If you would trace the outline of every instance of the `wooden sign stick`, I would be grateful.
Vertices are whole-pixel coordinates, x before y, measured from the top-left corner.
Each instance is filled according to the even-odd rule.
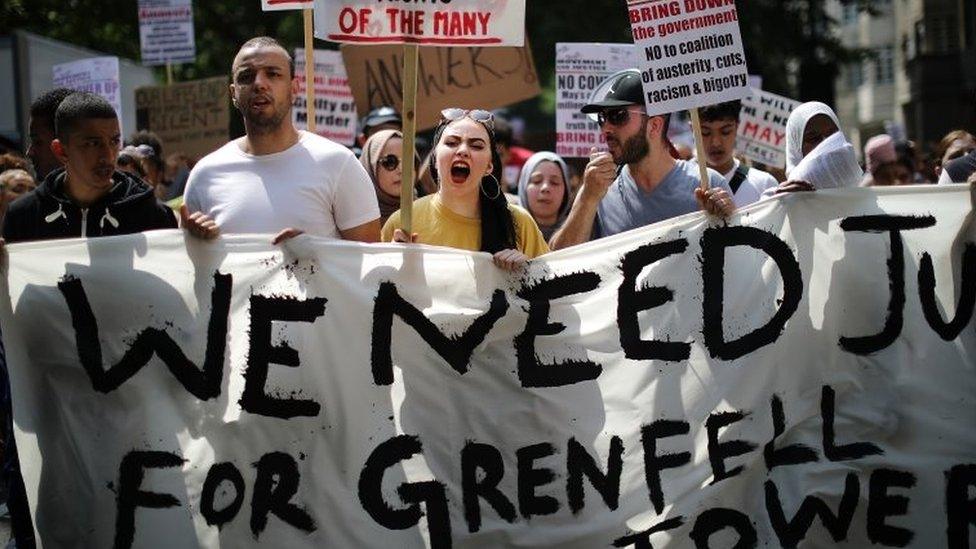
[[[313,9],[309,8],[303,9],[304,23],[304,45],[305,67],[306,104],[307,122],[307,131],[314,133],[316,130],[315,99],[315,67],[314,48],[313,25]]]
[[[414,44],[404,44],[403,97],[401,113],[403,122],[402,181],[400,201],[400,214],[401,228],[410,238],[412,227],[412,205],[414,197],[414,183],[416,178],[414,161],[416,146],[416,107],[418,76],[418,46]]]

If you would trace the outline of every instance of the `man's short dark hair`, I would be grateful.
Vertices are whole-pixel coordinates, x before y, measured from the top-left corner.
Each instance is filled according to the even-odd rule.
[[[54,120],[56,112],[60,104],[69,96],[77,92],[67,88],[55,88],[45,92],[31,103],[29,114],[35,122],[42,119],[45,123],[50,124],[49,128],[53,134],[54,128]]]
[[[127,146],[135,146],[146,145],[152,149],[153,155],[146,155],[146,160],[150,162],[160,170],[164,168],[163,153],[162,143],[158,135],[153,132],[144,130],[140,130],[129,137],[124,144]]]
[[[702,122],[714,122],[724,120],[732,120],[738,122],[740,118],[741,106],[741,101],[735,100],[714,105],[710,105],[699,109],[700,118]]]
[[[75,129],[80,121],[90,119],[117,119],[118,115],[110,103],[98,95],[88,92],[75,92],[62,101],[55,114],[55,136],[62,141]]]
[[[282,50],[286,56],[289,62],[290,77],[293,78],[295,75],[295,63],[293,57],[283,45],[274,38],[267,36],[259,36],[248,40],[238,49],[238,55],[243,49],[266,47],[278,48]],[[233,80],[233,73],[232,75],[232,82]]]

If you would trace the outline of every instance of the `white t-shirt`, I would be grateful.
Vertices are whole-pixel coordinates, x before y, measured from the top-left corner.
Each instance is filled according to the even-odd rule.
[[[736,207],[743,207],[758,201],[765,190],[777,187],[779,183],[772,175],[764,171],[750,167],[746,178],[741,184],[738,190],[733,197]],[[722,175],[729,184],[742,163],[737,159],[733,158],[734,164],[732,170]]]
[[[267,155],[251,155],[242,150],[238,140],[232,141],[200,160],[191,171],[185,193],[185,202],[190,212],[201,211],[214,219],[222,233],[276,233],[287,228],[295,228],[314,235],[336,238],[340,237],[339,231],[356,227],[379,218],[378,202],[370,177],[351,151],[323,137],[301,130],[299,141],[287,150]]]

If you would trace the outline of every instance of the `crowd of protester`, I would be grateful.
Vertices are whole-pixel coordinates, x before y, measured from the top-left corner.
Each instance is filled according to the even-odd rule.
[[[733,101],[700,109],[705,159],[694,159],[686,146],[676,148],[668,137],[671,115],[646,115],[640,74],[635,70],[620,74],[605,97],[595,98],[581,110],[596,119],[609,151],[593,150],[583,173],[575,173],[565,159],[549,151],[534,152],[516,143],[511,125],[488,110],[446,108],[429,144],[418,139],[418,149],[430,152],[404,160],[401,116],[391,107],[376,108],[363,119],[355,148],[345,147],[292,125],[293,67],[291,56],[276,40],[260,36],[243,44],[232,64],[232,101],[244,119],[245,134],[196,162],[175,150],[167,157],[157,135],[139,131],[123,143],[116,112],[104,99],[89,93],[57,88],[42,95],[31,105],[27,156],[0,154],[0,213],[5,243],[68,237],[99,237],[181,226],[196,238],[211,239],[228,233],[268,233],[275,244],[302,233],[365,242],[423,243],[491,253],[497,267],[513,271],[539,255],[698,211],[727,218],[739,208],[786,193],[840,187],[976,181],[976,137],[963,130],[951,132],[937,145],[929,175],[914,145],[882,134],[865,143],[863,172],[833,110],[821,103],[804,103],[793,111],[786,126],[786,172],[748,162],[735,151],[742,104]],[[18,548],[35,546],[8,413],[6,419],[5,467],[9,506]],[[404,191],[414,200],[409,235],[403,228],[399,208]],[[403,181],[403,162],[414,162],[415,181]],[[699,162],[705,162],[710,186],[701,188]]]

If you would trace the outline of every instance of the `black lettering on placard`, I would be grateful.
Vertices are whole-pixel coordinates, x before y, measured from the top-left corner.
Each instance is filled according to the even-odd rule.
[[[556,498],[546,495],[537,495],[536,488],[552,483],[556,477],[555,472],[551,469],[543,467],[536,468],[534,461],[554,455],[556,451],[553,445],[548,443],[540,443],[520,448],[516,451],[516,457],[518,474],[517,483],[519,510],[523,517],[528,519],[534,516],[540,516],[554,514],[559,510],[559,503]]]
[[[690,424],[684,421],[668,420],[657,420],[649,424],[643,426],[641,430],[641,437],[644,454],[644,463],[646,482],[649,489],[649,497],[657,514],[663,513],[664,507],[664,498],[660,472],[665,469],[673,469],[684,465],[690,462],[691,456],[690,452],[657,455],[657,440],[679,435],[687,435],[690,431]]]
[[[901,495],[892,495],[888,493],[889,488],[913,488],[916,483],[916,476],[908,472],[886,469],[879,469],[872,472],[869,482],[869,494],[867,510],[867,532],[869,540],[874,544],[896,547],[907,547],[915,536],[911,530],[886,524],[886,517],[907,515],[908,510],[909,498]]]
[[[653,549],[650,539],[651,535],[658,533],[676,529],[684,524],[684,517],[679,516],[661,522],[643,531],[629,534],[617,539],[613,543],[613,547],[628,547],[632,546],[636,549]]]
[[[733,529],[738,535],[738,539],[731,549],[750,549],[758,546],[758,535],[748,516],[734,509],[720,508],[712,508],[700,514],[696,520],[690,536],[695,543],[696,549],[710,549],[709,539],[712,535],[727,528]]]
[[[246,368],[244,372],[245,386],[239,402],[243,410],[257,414],[285,419],[302,416],[313,417],[319,414],[321,407],[320,403],[307,399],[281,398],[268,395],[265,391],[270,363],[291,367],[301,367],[299,353],[286,343],[272,346],[272,321],[302,322],[311,323],[324,314],[326,298],[314,298],[303,300],[287,297],[252,295],[250,299],[250,313],[249,348]]]
[[[845,541],[856,509],[859,496],[860,486],[856,473],[851,472],[846,476],[845,487],[836,516],[824,501],[812,495],[806,497],[792,519],[786,520],[778,489],[772,480],[767,480],[765,484],[766,509],[773,527],[782,547],[789,549],[796,548],[806,535],[813,522],[814,518],[818,517],[835,542]]]
[[[232,287],[232,275],[214,272],[214,286],[211,296],[211,314],[208,326],[206,351],[202,370],[192,363],[165,330],[148,327],[139,332],[120,360],[107,370],[103,370],[102,351],[97,323],[81,281],[76,278],[67,276],[58,283],[58,288],[65,300],[71,315],[79,359],[95,390],[102,393],[114,391],[143,368],[156,353],[181,385],[189,392],[201,400],[207,400],[218,396],[221,390],[227,335],[227,329]]]
[[[219,530],[236,516],[243,504],[245,492],[245,485],[244,480],[240,472],[234,464],[229,462],[224,462],[213,465],[208,472],[201,491],[200,510],[208,525],[217,526]],[[234,498],[232,502],[222,509],[214,508],[217,489],[225,481],[230,483],[234,490]]]
[[[721,429],[740,421],[747,415],[739,411],[728,411],[710,414],[706,421],[707,441],[708,453],[713,475],[712,485],[728,478],[734,477],[743,471],[743,465],[736,466],[730,470],[726,470],[725,459],[746,454],[757,448],[757,445],[748,441],[737,439],[719,443],[719,433]]]
[[[937,220],[932,216],[906,216],[873,215],[844,218],[840,224],[841,229],[848,232],[889,233],[890,243],[890,256],[887,263],[890,294],[891,294],[884,326],[879,333],[868,336],[851,337],[841,336],[839,343],[842,349],[854,354],[869,355],[879,351],[891,345],[899,336],[902,330],[905,299],[905,273],[903,245],[901,231],[925,228],[935,226]]]
[[[395,509],[383,498],[382,484],[385,471],[423,451],[419,437],[408,435],[400,435],[382,443],[373,450],[363,467],[358,484],[359,499],[363,508],[377,524],[392,530],[406,530],[416,525],[424,514],[419,505],[425,502],[431,546],[438,549],[450,548],[452,544],[450,519],[445,484],[435,481],[418,482],[403,484],[396,491],[404,503],[408,504],[407,508]]]
[[[402,59],[395,55],[388,67],[386,60],[382,58],[365,62],[365,75],[368,103],[371,107],[382,105],[392,105],[402,98],[401,90],[401,75]]]
[[[584,475],[589,481],[598,492],[611,512],[618,508],[623,461],[624,446],[621,437],[613,436],[610,440],[608,455],[607,472],[603,473],[595,458],[588,453],[585,447],[574,438],[569,439],[567,455],[567,495],[570,508],[573,514],[577,514],[585,507],[585,492],[583,482]]]
[[[818,456],[815,450],[805,445],[799,444],[788,445],[782,448],[776,448],[775,443],[777,438],[785,433],[785,415],[782,401],[779,396],[774,394],[771,400],[771,413],[773,421],[774,433],[772,439],[764,446],[764,460],[768,471],[778,466],[793,465],[818,461]]]
[[[380,284],[379,290],[375,300],[373,316],[371,350],[371,365],[375,385],[391,385],[393,381],[392,348],[392,325],[394,315],[398,316],[418,333],[425,342],[457,372],[462,375],[466,373],[472,355],[476,347],[482,343],[497,321],[507,313],[509,305],[502,290],[495,291],[487,311],[473,321],[471,325],[459,336],[446,336],[418,309],[401,297],[392,281]]]
[[[775,342],[781,335],[787,322],[796,311],[803,294],[803,280],[800,266],[793,252],[788,245],[773,234],[753,227],[736,226],[705,229],[701,240],[703,289],[703,330],[704,342],[712,357],[724,360],[734,360]],[[747,246],[761,251],[774,260],[781,274],[784,292],[780,306],[767,324],[733,341],[726,341],[724,333],[724,300],[725,254],[726,249],[737,246]]]
[[[836,442],[835,423],[836,410],[835,406],[836,394],[832,387],[825,385],[822,389],[821,407],[823,444],[824,454],[831,462],[856,460],[871,455],[883,455],[883,450],[874,444],[867,442],[857,442],[838,446]]]
[[[564,331],[566,327],[561,323],[549,322],[550,302],[555,299],[588,292],[597,288],[600,283],[600,277],[594,273],[581,272],[557,277],[520,290],[517,295],[530,303],[525,329],[514,340],[519,378],[523,387],[560,387],[598,378],[603,368],[598,364],[588,360],[569,360],[547,365],[542,364],[535,352],[535,337],[556,335]]]
[[[117,497],[117,512],[114,547],[120,549],[132,547],[135,533],[135,511],[139,507],[160,509],[181,506],[180,501],[171,494],[140,490],[146,469],[180,468],[185,460],[177,454],[159,451],[131,451],[125,455],[121,461],[119,471],[119,485]]]
[[[972,490],[976,489],[976,464],[958,464],[945,473],[946,481],[947,545],[950,549],[969,549],[969,532],[976,524],[976,498],[970,495]]]
[[[516,509],[512,503],[497,486],[504,476],[504,462],[501,454],[495,446],[468,441],[462,450],[461,457],[462,481],[462,489],[465,518],[468,524],[469,533],[479,532],[482,518],[479,498],[483,498],[506,522],[513,523],[517,520]],[[483,477],[479,481],[479,471],[483,472]]]
[[[953,341],[969,323],[976,307],[976,244],[967,243],[962,258],[961,281],[959,285],[960,295],[954,318],[948,322],[943,321],[935,294],[936,283],[932,258],[927,252],[923,254],[920,262],[918,278],[919,294],[924,316],[932,329],[945,341]]]
[[[250,528],[256,540],[267,526],[268,514],[273,514],[286,523],[307,533],[315,531],[317,528],[313,520],[305,510],[291,502],[292,497],[297,494],[300,481],[300,474],[295,458],[283,452],[274,452],[263,455],[255,465],[257,472],[251,506]]]
[[[672,241],[641,246],[625,255],[622,260],[620,268],[624,276],[618,289],[617,316],[621,345],[627,358],[634,360],[660,360],[678,362],[689,359],[691,346],[689,343],[641,339],[641,332],[638,313],[659,307],[673,300],[675,295],[670,288],[663,286],[653,286],[636,289],[637,279],[644,268],[673,255],[681,254],[688,248],[688,242],[685,238]]]

